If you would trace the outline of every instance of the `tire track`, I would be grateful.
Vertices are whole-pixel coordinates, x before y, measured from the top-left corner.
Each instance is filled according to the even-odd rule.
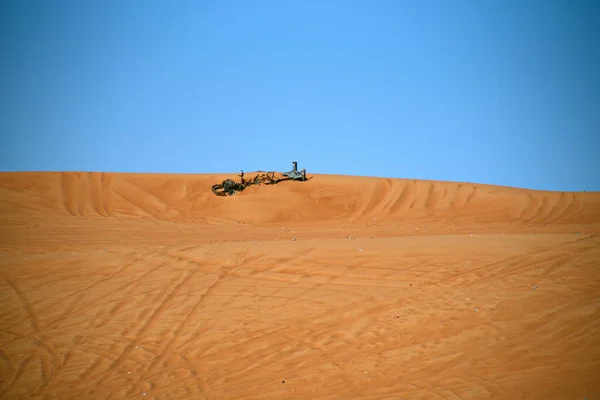
[[[51,355],[54,359],[58,360],[58,354],[55,348],[51,341],[45,341],[48,339],[38,337],[37,335],[31,335],[26,333],[13,330],[9,329],[4,329],[0,328],[0,330],[16,338],[27,339],[32,343],[37,346],[38,349],[45,349],[46,353]]]
[[[404,287],[404,285],[396,286],[383,284],[377,285],[366,283],[360,285],[359,281],[370,281],[377,282],[381,281],[381,278],[375,277],[371,277],[360,274],[351,275],[344,273],[320,273],[297,271],[286,269],[280,270],[268,270],[266,271],[278,273],[282,275],[282,279],[278,279],[262,276],[256,278],[252,275],[250,279],[266,280],[275,282],[286,283],[301,283],[285,277],[289,276],[293,276],[305,278],[309,278],[318,277],[338,279],[342,278],[350,280],[356,279],[358,283],[352,284],[344,284],[333,280],[330,285],[350,287],[382,287],[380,288]],[[390,281],[405,284],[410,281],[408,279],[386,279]],[[259,273],[265,271],[257,271]]]
[[[84,369],[80,375],[80,380],[84,382],[88,381],[92,378],[93,378],[95,373],[100,366],[102,362],[105,358],[101,356],[93,359],[89,365]]]
[[[53,366],[45,357],[41,356],[39,360],[40,360],[41,379],[41,383],[36,390],[31,393],[30,396],[31,397],[40,395],[43,390],[49,385],[54,375],[53,372]]]
[[[5,389],[0,391],[0,397],[1,395],[4,399],[4,395],[8,393],[12,387],[19,379],[26,369],[30,362],[32,362],[33,358],[30,354],[29,356],[26,356],[24,360],[20,363],[16,372],[13,376],[11,381],[8,384]]]
[[[255,272],[249,276],[257,275],[257,273],[270,272],[282,273],[283,269],[288,265],[293,262],[295,262],[308,255],[314,252],[316,250],[315,246],[310,248],[300,250],[298,254],[296,254],[290,257],[278,259],[276,260],[270,259],[268,263],[264,269],[258,269],[250,267],[249,270]],[[253,261],[257,261],[264,258],[264,256],[258,256],[251,259]],[[246,266],[249,264],[247,260],[237,266]]]
[[[32,308],[30,303],[25,295],[16,285],[12,280],[5,275],[4,277],[13,291],[14,291],[21,305],[26,312],[29,318],[31,326],[36,334],[40,332],[39,321],[36,313]]]
[[[57,368],[59,358],[57,350],[49,340],[43,337],[38,337],[36,332],[32,335],[29,334],[6,329],[2,329],[2,331],[16,338],[27,339],[31,343],[36,346],[34,351],[37,356],[29,355],[24,362],[23,360],[21,363],[15,377],[9,387],[16,382],[22,373],[25,367],[24,363],[28,364],[37,358],[40,363],[41,379],[42,383],[29,395],[31,396],[37,393],[49,384],[51,380],[56,378],[58,376],[54,372]]]
[[[112,302],[118,302],[108,313],[106,318],[100,322],[99,326],[104,326],[114,318],[120,311],[123,306],[127,304],[127,300],[132,297],[137,295],[129,296],[130,291],[147,276],[162,268],[166,265],[168,261],[165,261],[160,263],[160,264],[145,271],[139,276],[133,280],[123,285],[115,291],[118,292],[125,290],[124,296],[119,299]],[[151,294],[154,290],[150,292]]]
[[[546,262],[564,258],[566,261],[586,251],[594,249],[599,246],[595,243],[591,243],[582,248],[580,243],[582,238],[560,243],[556,245],[514,256],[467,271],[452,276],[439,281],[438,284],[449,282],[461,277],[487,271],[497,267],[502,267],[496,272],[489,272],[483,277],[476,277],[466,282],[455,284],[464,287],[481,282],[487,279],[504,275],[509,275],[515,272],[528,270],[532,267]],[[567,255],[556,253],[558,248],[572,245],[576,245],[578,252],[572,252]],[[526,263],[532,258],[538,256],[543,256],[540,260],[536,260],[532,263]],[[592,239],[595,235],[590,235],[582,240]]]
[[[117,271],[111,274],[107,277],[102,278],[81,289],[68,293],[67,296],[46,308],[44,311],[57,305],[77,295],[81,295],[88,292],[92,288],[115,277],[122,273],[128,268],[145,259],[150,252],[146,252],[127,264],[125,264]],[[94,303],[89,303],[81,305],[79,302],[72,302],[71,306],[67,307],[62,314],[49,320],[44,328],[45,329],[56,329],[58,325],[70,315],[73,313],[80,311],[88,307]],[[162,264],[144,273],[143,276],[164,264]],[[127,287],[127,284],[116,290],[117,292]],[[142,279],[141,277],[136,280]]]
[[[186,271],[183,276],[165,295],[161,300],[158,305],[150,316],[138,331],[134,339],[122,352],[109,368],[111,370],[120,368],[124,362],[128,359],[133,350],[141,343],[146,333],[167,309],[181,288],[192,278],[201,271],[198,269]],[[106,376],[98,382],[101,384],[107,377]]]
[[[5,379],[10,376],[10,377],[14,377],[15,371],[16,373],[15,366],[16,362],[15,361],[8,351],[6,351],[0,344],[0,359],[4,360],[0,369],[0,396],[4,395],[4,391],[8,389],[11,386],[4,387]]]
[[[215,291],[217,287],[221,284],[224,274],[219,274],[213,283],[209,285],[206,290],[191,307],[179,323],[172,337],[163,348],[158,356],[152,362],[147,372],[151,372],[157,368],[160,363],[164,361],[175,345],[179,340],[184,329],[188,326],[191,319],[197,312],[198,309],[203,305],[210,294]]]

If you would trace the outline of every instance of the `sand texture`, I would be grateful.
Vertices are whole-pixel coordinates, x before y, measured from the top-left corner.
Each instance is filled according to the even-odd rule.
[[[0,399],[586,399],[600,399],[600,236],[600,193],[561,193],[465,183],[319,175],[307,182],[283,182],[277,185],[251,187],[233,197],[216,197],[209,186],[233,175],[180,175],[84,173],[2,173],[0,183]]]

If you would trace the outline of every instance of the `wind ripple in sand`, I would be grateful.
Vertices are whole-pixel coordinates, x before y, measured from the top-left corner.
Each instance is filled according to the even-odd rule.
[[[600,298],[598,294],[600,241],[595,234],[600,224],[600,196],[596,193],[552,193],[484,185],[411,180],[317,176],[311,181],[250,188],[232,198],[217,198],[209,189],[224,176],[74,173],[0,174],[0,217],[2,221],[0,304],[0,398],[94,399],[143,398],[151,399],[412,398],[588,398],[600,395]]]

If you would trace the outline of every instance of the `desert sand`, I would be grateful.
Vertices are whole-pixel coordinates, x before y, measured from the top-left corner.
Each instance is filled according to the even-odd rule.
[[[215,197],[209,186],[236,175],[177,175],[90,173],[0,173],[0,399],[585,399],[600,399],[600,236],[600,193],[547,192],[479,184],[324,175],[314,175],[310,181],[251,187],[232,197]]]

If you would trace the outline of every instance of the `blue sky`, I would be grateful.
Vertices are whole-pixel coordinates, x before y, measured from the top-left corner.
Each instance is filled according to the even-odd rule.
[[[0,5],[0,171],[91,171],[200,173],[290,169],[293,159],[310,172],[371,176],[477,182],[549,190],[600,190],[600,3],[593,1],[447,1],[261,0],[215,1],[3,1]]]

